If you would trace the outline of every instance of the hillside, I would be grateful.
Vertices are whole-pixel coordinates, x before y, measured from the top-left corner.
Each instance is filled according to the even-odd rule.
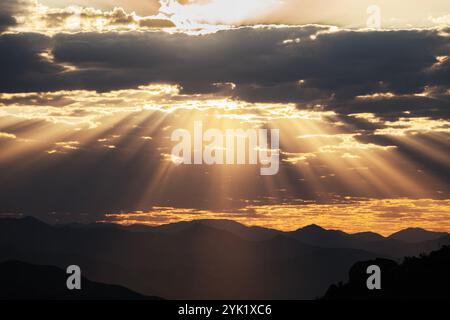
[[[449,289],[450,285],[450,246],[446,246],[441,249],[419,257],[411,257],[407,258],[400,264],[390,260],[379,259],[370,261],[360,262],[356,264],[350,269],[348,282],[344,284],[332,285],[325,294],[324,299],[331,300],[381,300],[442,299],[450,299],[450,293]],[[366,273],[367,267],[371,265],[378,265],[381,269],[381,290],[375,290],[371,291],[367,289],[366,282],[368,276]]]
[[[120,286],[111,285],[94,282],[82,277],[81,284],[81,290],[68,290],[66,286],[66,282],[68,275],[62,270],[58,268],[49,266],[39,266],[17,261],[7,261],[0,264],[0,300],[105,300],[154,300],[159,298],[145,296]]]

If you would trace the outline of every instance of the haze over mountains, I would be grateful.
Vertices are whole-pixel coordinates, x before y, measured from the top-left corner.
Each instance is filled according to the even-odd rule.
[[[120,285],[149,296],[157,296],[170,299],[313,299],[323,295],[330,284],[347,279],[347,271],[355,262],[380,258],[400,259],[404,257],[430,252],[450,243],[450,235],[414,229],[406,230],[387,237],[371,233],[348,234],[341,231],[326,230],[313,225],[290,232],[285,232],[257,227],[248,227],[232,221],[212,220],[203,220],[152,227],[136,225],[127,227],[118,225],[100,224],[81,225],[77,224],[52,226],[29,217],[22,219],[0,219],[0,261],[17,260],[43,265],[52,265],[64,269],[69,265],[79,265],[84,276],[94,281]]]

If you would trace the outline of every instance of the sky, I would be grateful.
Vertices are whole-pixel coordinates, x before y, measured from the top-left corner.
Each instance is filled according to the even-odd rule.
[[[313,223],[350,232],[371,231],[388,234],[407,227],[420,227],[440,231],[450,231],[449,147],[450,143],[450,8],[447,1],[357,1],[244,0],[154,1],[104,1],[2,0],[0,9],[0,216],[32,215],[49,222],[101,222],[158,224],[205,218],[231,219],[247,224],[291,230]],[[260,176],[258,167],[250,165],[180,166],[173,162],[171,134],[176,129],[191,129],[195,121],[202,121],[207,128],[279,129],[281,166],[277,176]]]

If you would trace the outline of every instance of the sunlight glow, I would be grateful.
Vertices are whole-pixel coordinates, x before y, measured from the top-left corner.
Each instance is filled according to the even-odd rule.
[[[191,0],[183,4],[176,0],[160,0],[161,7],[160,12],[164,16],[169,18],[180,28],[188,29],[203,28],[209,25],[236,25],[240,24],[246,20],[262,14],[267,13],[279,6],[283,2],[278,0],[221,0],[199,1]]]

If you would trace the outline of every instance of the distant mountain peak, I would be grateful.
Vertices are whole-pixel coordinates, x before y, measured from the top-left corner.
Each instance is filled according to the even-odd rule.
[[[299,229],[299,230],[308,231],[327,231],[327,230],[318,225],[314,224],[311,224]]]
[[[442,232],[435,232],[416,227],[411,227],[406,229],[399,231],[389,236],[389,238],[406,242],[414,243],[426,241],[435,240],[449,235],[448,233]]]
[[[22,216],[18,217],[4,217],[0,218],[0,222],[4,222],[8,224],[12,223],[17,224],[33,226],[44,226],[49,227],[49,225],[41,220],[32,216]]]
[[[422,228],[416,227],[411,227],[404,229],[398,232],[431,232],[427,230]]]
[[[367,241],[382,241],[386,239],[386,238],[379,234],[374,232],[361,232],[357,233],[351,234],[352,237],[356,239]]]

